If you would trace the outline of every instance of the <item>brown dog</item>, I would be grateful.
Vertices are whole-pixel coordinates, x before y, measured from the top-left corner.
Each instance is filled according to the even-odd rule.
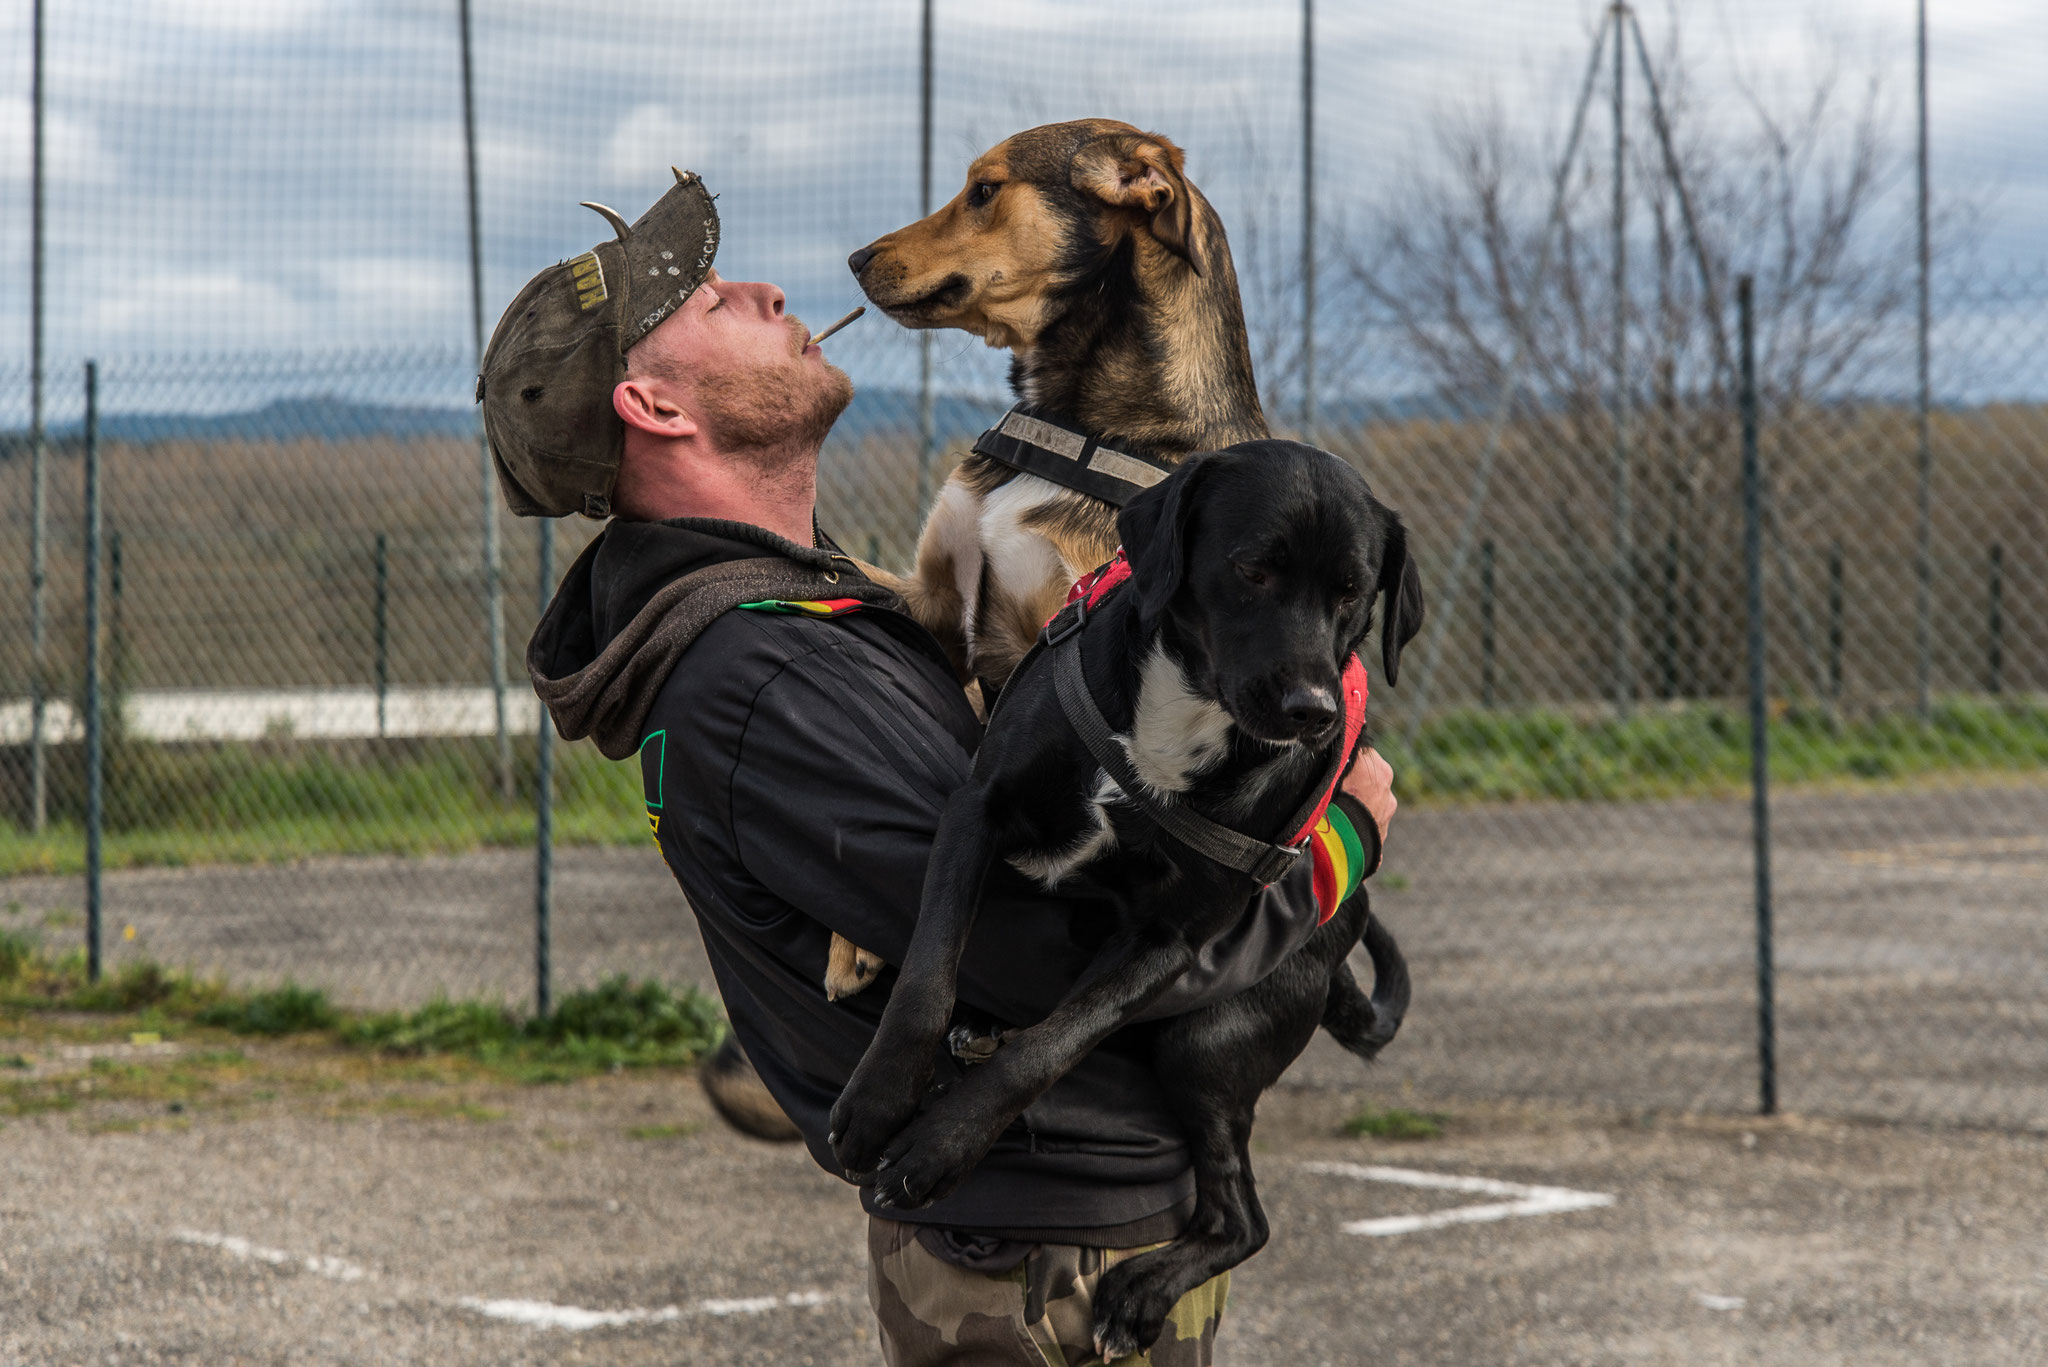
[[[1234,267],[1220,218],[1184,173],[1182,150],[1163,137],[1106,119],[1037,127],[1010,137],[973,161],[961,193],[936,212],[853,253],[848,261],[867,297],[906,327],[963,329],[1013,353],[1010,382],[1018,399],[1062,415],[1108,447],[1166,462],[1268,434],[1255,383]],[[1114,506],[977,454],[966,457],[941,491],[921,534],[915,573],[901,585],[916,617],[946,645],[964,680],[1000,688],[1075,579],[1114,554]]]

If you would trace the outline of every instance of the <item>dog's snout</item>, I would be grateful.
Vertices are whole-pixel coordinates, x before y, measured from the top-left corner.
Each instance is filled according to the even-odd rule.
[[[852,273],[858,277],[877,254],[877,249],[871,245],[858,249],[848,256],[848,265]]]
[[[1319,731],[1328,727],[1337,717],[1336,699],[1327,688],[1298,684],[1288,689],[1282,696],[1281,707],[1288,719],[1306,731]]]

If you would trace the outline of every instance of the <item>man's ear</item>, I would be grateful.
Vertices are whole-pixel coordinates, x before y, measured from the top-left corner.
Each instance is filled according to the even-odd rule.
[[[1118,514],[1117,525],[1124,553],[1131,567],[1133,591],[1138,594],[1141,614],[1146,621],[1157,621],[1181,586],[1185,573],[1185,531],[1192,509],[1192,488],[1216,458],[1205,453],[1188,458],[1170,477],[1133,497]]]
[[[1101,136],[1084,145],[1072,164],[1072,184],[1112,205],[1149,214],[1150,233],[1161,245],[1186,260],[1197,275],[1205,273],[1203,257],[1194,236],[1193,193],[1183,171],[1184,153],[1171,142],[1154,134]]]
[[[1397,513],[1389,511],[1387,532],[1382,554],[1378,591],[1384,595],[1384,614],[1380,625],[1383,665],[1389,685],[1397,685],[1399,664],[1403,650],[1420,630],[1424,617],[1424,605],[1419,575],[1409,551],[1406,530]]]
[[[681,438],[695,435],[700,427],[689,412],[655,391],[657,387],[648,377],[635,377],[620,381],[615,387],[612,396],[614,411],[628,425],[664,438]]]

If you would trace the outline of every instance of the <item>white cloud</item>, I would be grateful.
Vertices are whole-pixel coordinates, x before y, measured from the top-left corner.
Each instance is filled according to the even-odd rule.
[[[642,103],[626,114],[607,141],[601,163],[605,176],[619,182],[646,178],[654,169],[693,161],[692,151],[709,147],[713,141],[707,130],[689,124],[666,104]]]
[[[109,150],[95,123],[54,110],[46,111],[45,129],[46,179],[50,185],[95,185],[112,183],[120,179],[118,161]],[[0,100],[0,181],[27,183],[31,175],[32,109],[28,98]]]
[[[290,341],[310,347],[322,339],[307,332],[309,318],[303,304],[279,286],[232,271],[211,270],[138,276],[119,291],[99,291],[86,323],[91,336],[109,341],[116,348],[137,342],[153,345],[165,341],[183,348],[206,347],[216,339],[232,336],[240,342]]]

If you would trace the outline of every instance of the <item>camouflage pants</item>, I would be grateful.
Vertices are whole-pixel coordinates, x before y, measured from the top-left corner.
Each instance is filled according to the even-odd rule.
[[[915,1226],[871,1217],[869,1225],[869,1298],[878,1322],[887,1367],[1080,1367],[1101,1363],[1092,1346],[1093,1292],[1105,1268],[1144,1249],[1107,1250],[1067,1245],[1042,1245],[1012,1272],[990,1275],[956,1267],[930,1253],[915,1239]],[[1117,1359],[1113,1367],[1208,1367],[1230,1280],[1227,1272],[1184,1296],[1176,1307],[1159,1342],[1148,1353]]]

